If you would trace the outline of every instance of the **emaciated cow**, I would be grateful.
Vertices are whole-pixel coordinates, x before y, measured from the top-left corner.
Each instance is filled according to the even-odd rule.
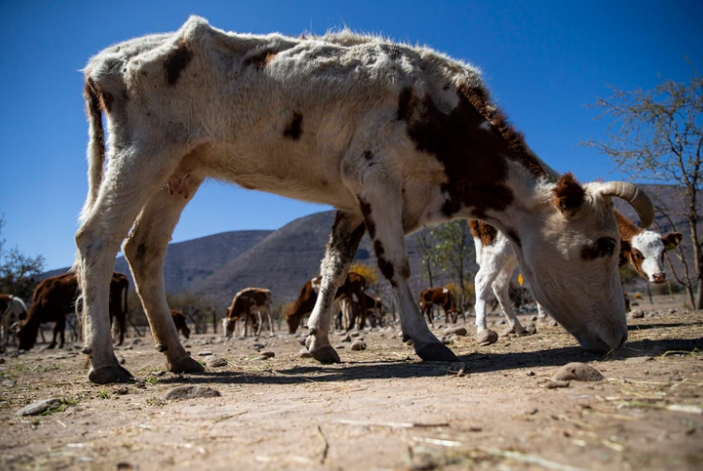
[[[23,300],[17,296],[6,294],[0,294],[0,353],[5,351],[8,345],[11,335],[12,326],[24,318],[26,318],[27,308]]]
[[[333,206],[338,210],[321,267],[321,288],[309,324],[307,348],[322,364],[341,361],[329,338],[336,290],[342,285],[363,234],[368,230],[381,272],[389,280],[399,309],[402,332],[413,340],[414,351],[424,360],[458,361],[457,357],[432,334],[417,307],[408,282],[410,270],[404,236],[425,226],[459,218],[478,218],[495,226],[508,236],[537,299],[589,350],[606,352],[622,345],[628,335],[622,293],[618,278],[619,235],[610,197],[622,197],[634,205],[646,227],[653,221],[653,206],[637,186],[622,182],[578,183],[571,174],[560,175],[540,160],[492,101],[477,69],[431,50],[344,31],[300,38],[230,33],[211,27],[203,18],[191,17],[177,32],[142,37],[111,46],[94,56],[85,68],[85,94],[89,121],[88,170],[89,189],[76,238],[79,256],[76,265],[80,273],[88,318],[84,351],[90,354],[89,380],[98,383],[125,381],[132,377],[118,366],[109,338],[108,279],[122,242],[158,348],[165,353],[170,372],[202,372],[203,366],[187,355],[169,318],[162,269],[166,247],[183,208],[207,177],[237,183],[242,187]],[[104,111],[110,143],[106,147],[102,116]]]
[[[476,298],[476,317],[477,339],[483,343],[492,343],[499,337],[486,329],[486,305],[491,288],[509,325],[505,333],[511,332],[521,335],[527,333],[512,309],[508,291],[510,279],[518,261],[514,250],[507,237],[495,228],[479,220],[470,220],[469,225],[475,244],[479,270],[475,278]],[[619,266],[623,266],[629,262],[642,277],[653,283],[663,283],[666,278],[663,266],[663,259],[665,251],[675,248],[681,240],[682,234],[674,231],[663,237],[656,232],[639,228],[617,211],[614,211],[621,238],[621,246]],[[546,318],[546,312],[538,301],[539,318]],[[627,311],[629,301],[624,296]]]
[[[272,294],[268,289],[258,288],[246,288],[236,293],[230,307],[228,308],[226,316],[223,320],[223,325],[225,337],[231,338],[235,331],[236,322],[241,319],[244,323],[243,336],[247,336],[248,326],[251,322],[253,330],[258,337],[263,323],[262,318],[264,312],[269,323],[270,333],[273,334],[272,311]]]
[[[361,312],[358,302],[365,293],[366,280],[364,276],[354,272],[348,272],[344,282],[337,290],[334,299],[336,301],[346,301],[348,308],[343,308],[343,318],[345,309],[349,318],[347,322],[343,322],[343,329],[350,329],[354,324],[356,318]],[[301,289],[300,293],[293,306],[288,313],[285,314],[286,321],[289,327],[289,333],[293,334],[296,332],[302,318],[313,311],[317,301],[319,291],[321,286],[322,276],[319,276],[306,282]]]
[[[191,331],[187,325],[186,319],[183,312],[174,309],[170,309],[171,316],[177,331],[180,331],[186,339],[190,339],[189,338]]]
[[[435,305],[439,306],[445,313],[445,323],[456,323],[459,312],[455,304],[454,297],[449,289],[439,287],[434,288],[428,288],[422,291],[420,295],[420,309],[423,315],[426,315],[431,325],[433,325],[432,307]]]

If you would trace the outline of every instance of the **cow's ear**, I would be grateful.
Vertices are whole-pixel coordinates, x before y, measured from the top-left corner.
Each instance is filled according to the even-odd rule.
[[[554,203],[563,215],[568,219],[574,218],[579,212],[584,203],[585,197],[585,191],[582,186],[578,183],[572,173],[569,172],[561,176],[558,181],[556,187],[552,190]]]
[[[668,251],[675,249],[678,246],[682,239],[682,234],[678,232],[672,232],[662,237],[665,246],[665,250]]]

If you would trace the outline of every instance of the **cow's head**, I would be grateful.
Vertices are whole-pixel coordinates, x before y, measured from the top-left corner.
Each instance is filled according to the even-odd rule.
[[[223,328],[225,337],[227,338],[231,338],[233,336],[235,328],[236,320],[229,317],[226,317],[222,319]]]
[[[632,184],[621,182],[594,183],[579,185],[571,174],[565,174],[556,184],[548,187],[542,198],[523,215],[518,228],[512,227],[501,228],[513,243],[524,275],[530,283],[536,298],[564,328],[577,338],[584,349],[603,353],[620,347],[628,337],[624,301],[618,268],[620,244],[620,235],[612,207],[611,196],[618,196],[630,202],[637,211],[645,227],[653,223],[653,207],[647,197]]]
[[[666,276],[664,272],[664,256],[666,251],[676,248],[679,244],[682,238],[682,234],[678,232],[671,232],[665,236],[661,236],[657,233],[653,231],[642,231],[634,235],[630,241],[622,240],[621,245],[621,257],[632,265],[638,274],[649,281],[657,284],[666,282]]]
[[[19,328],[17,332],[17,336],[19,343],[18,348],[25,351],[29,350],[34,346],[36,341],[36,337],[38,333],[38,329],[34,327],[34,325],[29,323],[26,321],[20,321]]]

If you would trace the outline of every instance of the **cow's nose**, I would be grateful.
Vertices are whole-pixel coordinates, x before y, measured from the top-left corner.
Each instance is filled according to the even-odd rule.
[[[652,281],[655,283],[661,283],[665,282],[666,278],[666,275],[663,273],[652,274]]]

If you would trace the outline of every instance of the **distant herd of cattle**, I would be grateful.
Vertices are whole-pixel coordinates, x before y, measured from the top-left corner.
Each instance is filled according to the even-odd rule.
[[[0,352],[5,350],[14,332],[18,336],[20,349],[27,350],[34,346],[41,324],[54,322],[53,337],[48,349],[58,346],[62,348],[65,342],[65,329],[67,318],[81,309],[78,285],[75,274],[70,272],[43,280],[34,291],[29,310],[20,298],[5,294],[0,295]],[[492,288],[511,329],[517,333],[525,332],[512,310],[507,295],[507,283],[517,263],[513,252],[502,234],[487,224],[473,220],[468,223],[476,245],[477,261],[481,266],[476,278],[476,319],[477,335],[486,330],[485,303],[488,292]],[[677,246],[682,238],[681,233],[671,233],[662,237],[652,231],[644,231],[616,212],[622,239],[620,266],[629,263],[644,278],[653,283],[662,283],[666,280],[662,265],[664,252]],[[384,303],[366,292],[366,279],[358,273],[349,272],[344,283],[337,291],[335,300],[339,302],[341,309],[335,320],[337,329],[361,328],[369,323],[372,327],[382,323]],[[259,336],[265,316],[272,334],[272,293],[266,288],[245,288],[235,295],[223,321],[224,333],[228,338],[233,336],[237,322],[242,320],[244,336],[248,335],[250,324],[254,334]],[[114,272],[110,283],[109,313],[114,336],[119,335],[118,345],[122,345],[127,327],[129,281],[123,273]],[[456,323],[460,311],[450,290],[439,287],[424,289],[420,295],[420,310],[433,325],[432,307],[437,306],[445,313],[445,323]],[[285,314],[289,334],[296,333],[303,317],[313,311],[320,288],[321,275],[305,283],[292,307]],[[187,339],[191,334],[182,311],[171,309],[171,316],[178,331]],[[545,316],[543,308],[538,305],[541,318]]]

